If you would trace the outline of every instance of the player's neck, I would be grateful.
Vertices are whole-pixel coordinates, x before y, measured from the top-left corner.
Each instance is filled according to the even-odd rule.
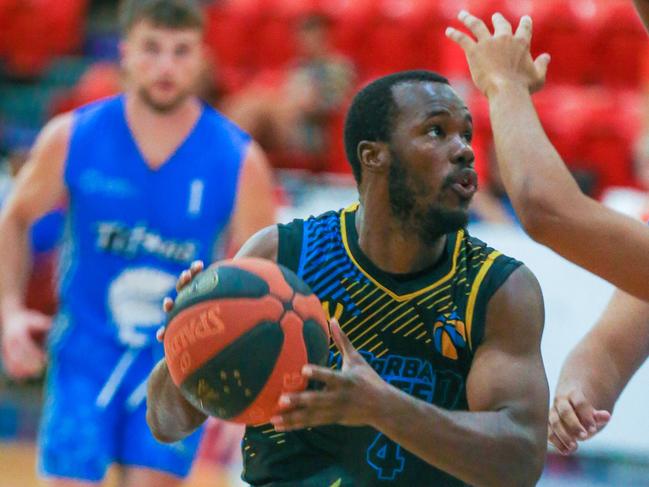
[[[126,114],[130,124],[136,126],[141,124],[153,128],[158,127],[162,128],[169,127],[177,129],[185,125],[193,125],[200,114],[201,110],[200,102],[194,97],[189,97],[172,110],[165,112],[156,110],[134,93],[126,92]]]
[[[167,113],[162,113],[155,110],[141,100],[134,94],[126,93],[126,101],[125,116],[135,142],[147,165],[152,169],[157,169],[164,165],[182,144],[194,128],[202,112],[200,102],[194,98],[189,98],[175,109]]]
[[[444,252],[447,237],[443,235],[433,243],[423,241],[416,232],[410,231],[404,228],[403,222],[393,215],[388,205],[381,206],[365,205],[361,204],[356,213],[355,223],[358,236],[358,245],[366,256],[379,268],[387,272],[395,274],[403,274],[414,273],[432,266],[440,259]]]

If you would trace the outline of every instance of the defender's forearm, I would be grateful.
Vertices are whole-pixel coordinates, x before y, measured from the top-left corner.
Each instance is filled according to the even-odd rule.
[[[376,417],[372,425],[395,442],[430,464],[472,485],[481,486],[521,486],[534,485],[541,474],[546,452],[545,437],[539,438],[532,432],[517,424],[506,411],[484,412],[448,411],[434,406],[391,387],[381,402],[385,407]]]
[[[527,87],[512,83],[500,87],[489,95],[490,114],[498,163],[504,184],[523,225],[531,232],[545,233],[541,227],[551,224],[551,218],[563,205],[572,199],[584,197],[560,156],[546,135],[539,119]]]
[[[148,383],[146,420],[152,433],[157,440],[166,443],[171,443],[181,440],[193,432],[206,420],[207,416],[192,406],[182,395],[173,382],[167,368],[166,363],[163,358],[156,366],[150,375]]]
[[[612,410],[627,381],[621,377],[616,363],[607,349],[595,340],[588,336],[572,350],[562,368],[558,384],[557,395],[563,390],[577,386],[592,403],[595,408],[610,411]]]

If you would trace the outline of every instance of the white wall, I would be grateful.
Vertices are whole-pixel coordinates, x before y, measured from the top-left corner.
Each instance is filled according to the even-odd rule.
[[[595,322],[606,305],[613,291],[611,285],[574,265],[532,241],[521,230],[480,225],[472,228],[471,233],[507,254],[524,261],[539,279],[545,297],[546,321],[542,350],[552,393],[555,387],[563,361],[571,349]],[[649,454],[649,367],[646,363],[628,385],[618,403],[610,424],[597,436],[582,445],[581,450],[593,452],[623,452],[631,454]]]

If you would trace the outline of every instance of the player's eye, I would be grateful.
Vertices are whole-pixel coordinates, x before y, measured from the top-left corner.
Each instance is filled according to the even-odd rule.
[[[153,42],[146,42],[144,45],[144,51],[148,54],[158,54],[160,50],[157,44]]]
[[[184,56],[188,54],[189,50],[189,48],[188,46],[183,44],[184,45],[177,46],[175,49],[175,55],[181,57],[179,56]]]
[[[435,137],[443,137],[445,134],[443,129],[438,125],[434,125],[429,128],[428,133],[429,134]]]
[[[473,133],[471,130],[464,132],[463,136],[467,142],[471,143],[471,142],[473,138]]]

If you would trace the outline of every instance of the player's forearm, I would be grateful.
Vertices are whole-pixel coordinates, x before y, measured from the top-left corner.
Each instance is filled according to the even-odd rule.
[[[147,410],[146,419],[152,433],[157,440],[166,443],[170,443],[181,440],[193,432],[206,420],[207,416],[196,409],[184,398],[171,379],[165,361],[161,360],[156,366],[149,377],[147,397]]]
[[[527,87],[512,82],[492,91],[489,96],[490,114],[498,163],[504,184],[523,226],[533,238],[543,240],[558,222],[562,210],[579,198],[583,196],[576,183],[557,152],[547,137],[538,118]]]
[[[595,408],[611,411],[621,392],[626,382],[620,375],[616,362],[604,345],[591,336],[588,336],[578,344],[569,355],[562,368],[557,387],[556,395],[568,393],[574,389],[580,389],[586,398],[591,401]]]
[[[29,272],[31,265],[29,239],[29,225],[7,212],[0,214],[0,262],[2,262],[2,272],[0,272],[0,322],[2,317],[12,313],[24,306],[24,298]]]
[[[520,486],[535,485],[542,471],[546,450],[545,437],[537,435],[516,423],[506,411],[482,412],[447,411],[415,398],[394,388],[390,388],[381,402],[385,409],[379,411],[371,424],[388,437],[428,463],[472,485],[481,486]]]
[[[584,395],[596,408],[611,411],[627,383],[646,359],[649,354],[649,303],[617,290],[597,324],[579,343],[569,355],[563,367],[557,389],[557,395],[568,395],[580,389]]]

